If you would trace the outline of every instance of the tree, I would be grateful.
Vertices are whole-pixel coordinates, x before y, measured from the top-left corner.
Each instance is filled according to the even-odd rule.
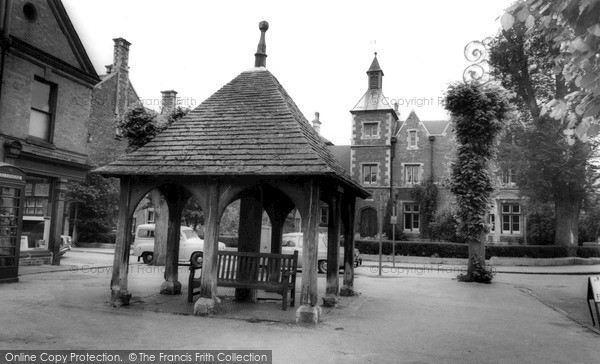
[[[589,128],[600,119],[600,59],[597,55],[600,48],[600,0],[522,0],[507,9],[501,20],[504,30],[510,30],[518,26],[525,27],[528,33],[535,32],[535,26],[541,24],[545,30],[545,41],[552,44],[556,52],[550,52],[543,56],[543,62],[553,64],[553,73],[562,76],[568,82],[574,84],[577,88],[568,94],[552,100],[545,105],[551,117],[562,121],[566,126],[580,140],[587,141]],[[569,104],[574,105],[577,118],[566,118],[567,112],[570,108]]]
[[[153,111],[140,106],[128,110],[118,125],[122,132],[128,143],[127,153],[131,153],[149,142],[158,134],[167,128],[175,121],[185,116],[191,110],[188,108],[177,107],[164,117]],[[154,251],[152,265],[165,265],[167,242],[167,229],[162,227],[168,226],[168,206],[161,193],[156,188],[149,193],[150,206],[154,208],[154,216],[156,225]],[[193,222],[201,219],[200,213],[196,214],[188,210],[183,213],[183,218]],[[198,202],[188,200],[185,207],[193,207]]]
[[[467,281],[478,280],[482,269],[485,265],[485,236],[488,231],[486,220],[489,198],[493,189],[491,177],[489,171],[489,161],[493,154],[496,137],[502,128],[502,124],[510,107],[504,91],[492,84],[483,86],[475,82],[470,84],[454,84],[449,87],[445,101],[445,108],[451,113],[458,143],[456,160],[452,165],[451,192],[456,196],[458,207],[457,215],[459,220],[458,233],[468,243],[469,261],[467,273],[461,279]]]
[[[118,206],[118,186],[112,179],[104,178],[96,174],[88,173],[84,182],[74,182],[70,183],[67,193],[67,199],[84,205],[85,209],[78,209],[77,220],[73,221],[73,228],[77,233],[77,241],[85,241],[90,242],[97,241],[102,234],[107,233],[116,227],[116,206]]]
[[[537,204],[554,203],[556,220],[555,243],[568,247],[577,245],[578,224],[579,216],[588,185],[590,147],[590,143],[584,143],[582,139],[573,137],[578,133],[569,128],[582,126],[582,116],[576,111],[577,105],[567,97],[578,92],[579,88],[574,82],[568,82],[566,77],[561,73],[552,73],[556,66],[553,60],[561,51],[548,36],[549,31],[540,21],[534,20],[532,25],[519,23],[512,25],[510,29],[501,31],[493,43],[490,53],[490,63],[494,76],[501,81],[504,87],[514,92],[512,100],[518,107],[518,112],[515,116],[524,126],[517,135],[511,163],[517,168],[517,185]],[[565,105],[565,110],[557,107],[549,114],[544,106],[552,103]],[[555,118],[560,109],[564,119],[569,120],[565,131],[565,124],[562,119]],[[510,152],[505,151],[504,156],[510,156]]]

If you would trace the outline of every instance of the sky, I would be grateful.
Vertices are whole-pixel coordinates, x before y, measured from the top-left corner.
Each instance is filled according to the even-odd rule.
[[[105,66],[112,63],[114,38],[122,37],[130,41],[130,80],[145,105],[158,111],[162,90],[176,90],[182,106],[195,107],[239,74],[254,66],[254,55],[260,36],[258,23],[264,19],[270,23],[266,34],[267,68],[279,81],[291,96],[309,121],[313,120],[315,111],[320,113],[322,135],[337,145],[349,145],[351,136],[351,110],[367,90],[367,72],[376,51],[383,73],[383,93],[388,99],[399,103],[400,119],[404,120],[413,109],[422,120],[439,120],[448,118],[441,101],[449,84],[462,80],[464,70],[471,64],[465,57],[464,50],[469,42],[496,35],[500,26],[499,18],[514,0],[480,0],[312,1],[199,1],[177,0],[164,1],[112,0],[62,0],[98,74],[105,74]]]

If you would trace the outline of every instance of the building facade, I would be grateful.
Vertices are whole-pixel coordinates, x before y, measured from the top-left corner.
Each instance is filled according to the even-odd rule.
[[[420,205],[415,201],[412,191],[430,179],[438,188],[438,212],[456,210],[455,200],[449,189],[452,162],[455,155],[456,142],[451,120],[421,120],[413,110],[405,120],[401,121],[394,106],[389,104],[383,93],[383,73],[376,55],[367,73],[367,91],[351,111],[352,119],[352,138],[350,147],[337,146],[331,150],[339,159],[350,148],[350,173],[353,179],[363,185],[373,196],[369,199],[357,202],[355,231],[362,237],[376,236],[379,230],[379,218],[383,215],[397,223],[397,230],[410,239],[419,238],[423,224],[423,216]],[[495,181],[495,190],[490,201],[488,220],[490,231],[487,242],[499,242],[526,243],[524,203],[514,182],[514,172],[500,168],[501,163],[494,161],[492,170]]]
[[[65,194],[69,181],[83,179],[90,166],[88,158],[88,128],[93,88],[100,80],[60,0],[40,0],[36,1],[14,0],[0,2],[0,27],[2,31],[2,45],[0,59],[0,134],[0,160],[23,170],[26,174],[26,182],[23,199],[22,221],[21,256],[30,257],[34,251],[58,252],[64,222]]]

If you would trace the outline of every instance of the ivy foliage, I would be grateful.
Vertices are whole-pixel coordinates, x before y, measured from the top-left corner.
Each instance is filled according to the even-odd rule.
[[[457,214],[459,222],[458,235],[469,241],[478,241],[481,235],[487,232],[488,228],[485,219],[488,208],[488,199],[493,190],[492,181],[489,171],[489,161],[492,156],[496,137],[502,128],[502,123],[511,108],[506,96],[506,92],[493,84],[481,85],[477,83],[466,84],[460,83],[450,86],[447,93],[445,107],[451,113],[454,123],[455,132],[458,144],[456,160],[452,166],[451,192],[457,197],[458,209]]]
[[[430,226],[435,220],[438,202],[438,189],[432,179],[428,179],[423,185],[417,185],[412,189],[411,194],[416,203],[420,205],[420,212],[422,217],[421,236],[425,238],[432,238]]]

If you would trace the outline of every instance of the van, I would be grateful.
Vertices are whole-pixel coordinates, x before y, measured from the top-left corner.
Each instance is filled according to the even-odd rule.
[[[302,268],[303,258],[302,259],[303,251],[303,233],[299,232],[295,233],[291,233],[283,234],[282,239],[282,254],[293,254],[294,251],[298,251],[299,258],[298,261],[298,268]],[[327,234],[321,234],[320,232],[318,240],[318,269],[319,273],[327,273]],[[271,248],[270,239],[261,240],[261,253],[271,253]],[[339,247],[338,262],[339,268],[344,268],[344,251],[343,247]]]
[[[153,261],[155,237],[155,224],[142,224],[137,227],[134,239],[133,250],[133,254],[138,257],[138,262],[141,258],[145,264],[149,264]],[[189,263],[191,258],[194,253],[201,258],[202,256],[204,242],[191,227],[181,226],[180,231],[179,262],[184,262]],[[219,241],[218,248],[220,250],[227,248],[225,244]]]

